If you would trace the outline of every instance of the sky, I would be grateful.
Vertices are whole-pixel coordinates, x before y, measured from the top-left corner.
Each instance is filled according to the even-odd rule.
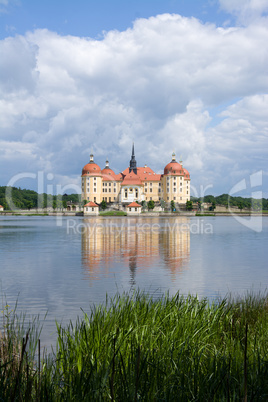
[[[80,192],[81,172],[92,151],[96,163],[103,169],[107,158],[116,174],[129,166],[133,141],[138,166],[148,165],[157,173],[162,173],[173,152],[191,174],[191,195],[195,196],[228,194],[268,198],[268,0],[98,0],[64,0],[0,0],[0,186],[10,185],[54,194]]]

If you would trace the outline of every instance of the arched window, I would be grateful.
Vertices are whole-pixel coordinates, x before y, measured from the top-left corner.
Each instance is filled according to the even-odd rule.
[[[135,193],[136,198],[138,198],[138,188],[137,190],[136,188]]]

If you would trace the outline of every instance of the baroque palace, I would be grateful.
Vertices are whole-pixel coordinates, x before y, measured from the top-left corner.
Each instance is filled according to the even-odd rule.
[[[177,163],[175,153],[173,153],[171,162],[165,166],[163,174],[156,174],[151,168],[146,165],[143,167],[137,167],[134,151],[134,143],[132,149],[132,154],[129,167],[119,174],[115,174],[113,170],[109,167],[109,163],[106,159],[106,166],[102,169],[95,163],[93,154],[90,155],[90,161],[82,168],[82,200],[92,201],[99,204],[103,200],[109,203],[120,203],[124,204],[134,202],[150,201],[159,202],[163,200],[169,204],[172,200],[179,204],[185,204],[190,198],[190,173],[182,166],[182,162]]]

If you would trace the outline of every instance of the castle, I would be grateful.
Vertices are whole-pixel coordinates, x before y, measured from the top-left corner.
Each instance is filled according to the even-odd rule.
[[[128,204],[134,201],[139,202],[152,200],[157,203],[163,200],[169,204],[172,200],[179,204],[185,204],[190,198],[190,173],[182,166],[182,162],[177,163],[175,153],[173,153],[171,162],[165,166],[163,174],[156,174],[151,168],[146,165],[143,167],[137,167],[134,150],[134,143],[132,149],[132,153],[129,167],[119,174],[115,174],[113,170],[109,167],[109,163],[107,159],[105,169],[102,169],[95,163],[93,154],[90,155],[90,161],[83,167],[81,176],[82,200],[91,201],[99,204],[103,199],[108,203],[117,203]]]

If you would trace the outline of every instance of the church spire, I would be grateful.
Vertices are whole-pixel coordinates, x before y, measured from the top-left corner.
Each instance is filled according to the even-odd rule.
[[[135,157],[134,148],[134,143],[133,141],[132,150],[132,154],[130,162],[129,171],[130,174],[131,172],[132,170],[136,175],[137,173],[136,161]]]

